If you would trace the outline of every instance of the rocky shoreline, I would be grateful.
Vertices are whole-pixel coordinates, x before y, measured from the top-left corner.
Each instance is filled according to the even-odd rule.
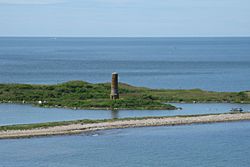
[[[112,120],[104,122],[96,123],[85,123],[87,124],[74,123],[67,125],[63,125],[44,128],[37,128],[25,130],[4,130],[0,131],[0,139],[17,138],[23,138],[39,136],[65,135],[70,134],[76,134],[95,131],[100,130],[110,129],[125,128],[137,127],[158,126],[170,126],[179,125],[196,124],[207,123],[226,122],[237,121],[250,120],[250,113],[226,113],[224,114],[217,114],[193,116],[178,116],[172,117],[152,118],[124,120]]]

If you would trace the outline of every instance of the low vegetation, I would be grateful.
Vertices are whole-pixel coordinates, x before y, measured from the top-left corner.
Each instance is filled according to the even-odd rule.
[[[110,100],[110,83],[106,83],[94,84],[81,81],[71,81],[65,83],[53,85],[41,85],[19,84],[0,84],[0,102],[5,103],[24,103],[38,105],[42,107],[58,107],[78,109],[131,109],[138,110],[143,109],[152,110],[156,109],[157,110],[161,109],[165,110],[176,109],[175,107],[165,103],[174,102],[184,102],[188,103],[193,102],[216,102],[239,103],[250,103],[250,92],[218,92],[204,91],[199,89],[185,90],[150,89],[149,88],[137,87],[122,83],[119,84],[120,100]]]

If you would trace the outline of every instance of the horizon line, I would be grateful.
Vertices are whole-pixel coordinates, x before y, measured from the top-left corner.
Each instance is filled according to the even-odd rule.
[[[44,36],[40,35],[36,36],[25,36],[20,35],[22,36],[0,36],[0,38],[250,38],[250,36],[218,36]]]

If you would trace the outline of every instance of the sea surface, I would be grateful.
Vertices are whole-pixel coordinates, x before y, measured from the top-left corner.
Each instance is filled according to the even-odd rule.
[[[250,81],[249,77],[250,67],[250,38],[2,38],[0,40],[0,83],[23,83],[46,84],[52,84],[64,82],[71,80],[82,80],[95,83],[104,82],[109,82],[111,77],[111,73],[115,71],[119,73],[120,81],[134,85],[155,88],[180,89],[187,89],[198,88],[207,90],[222,91],[237,91],[250,90]]]
[[[250,38],[0,38],[0,83],[55,84],[72,80],[82,80],[95,83],[104,82],[110,82],[112,72],[118,72],[120,81],[137,86],[143,86],[153,88],[180,89],[190,89],[197,88],[214,91],[241,91],[250,90]],[[0,167],[25,167],[29,166],[44,167],[78,167],[82,166],[91,167],[99,166],[106,167],[140,166],[199,167],[233,167],[237,166],[244,167],[249,167],[250,161],[250,121],[239,122],[191,125],[167,127],[150,127],[109,130],[77,135],[49,137],[41,137],[25,139],[10,139],[0,140]],[[183,110],[167,111],[134,111],[128,110],[118,111],[96,110],[74,110],[50,108],[39,108],[28,105],[8,104],[0,104],[0,125],[32,123],[81,119],[96,119],[134,117],[200,114],[229,112],[231,108],[239,107],[250,112],[250,104],[173,104],[184,109]]]
[[[113,110],[115,111],[109,110],[78,110],[55,108],[45,108],[35,107],[30,105],[10,104],[0,104],[0,125],[24,124],[35,123],[51,122],[60,121],[75,120],[84,119],[102,119],[125,118],[141,117],[158,116],[168,116],[185,115],[204,114],[225,113],[229,112],[233,108],[242,108],[245,112],[250,112],[250,104],[240,104],[218,103],[209,103],[193,104],[171,103],[174,105],[183,109],[181,110]]]
[[[122,129],[103,131],[81,135],[64,136],[23,139],[0,140],[0,166],[5,167],[25,167],[29,166],[42,167],[78,167],[82,166],[87,167],[141,167],[164,166],[175,167],[249,167],[250,161],[249,157],[250,153],[250,122],[236,122],[232,123],[219,123],[181,126],[163,127],[152,127],[140,128]]]

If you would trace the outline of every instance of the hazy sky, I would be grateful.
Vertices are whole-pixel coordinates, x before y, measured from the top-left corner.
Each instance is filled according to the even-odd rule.
[[[250,36],[250,0],[0,0],[0,36]]]

